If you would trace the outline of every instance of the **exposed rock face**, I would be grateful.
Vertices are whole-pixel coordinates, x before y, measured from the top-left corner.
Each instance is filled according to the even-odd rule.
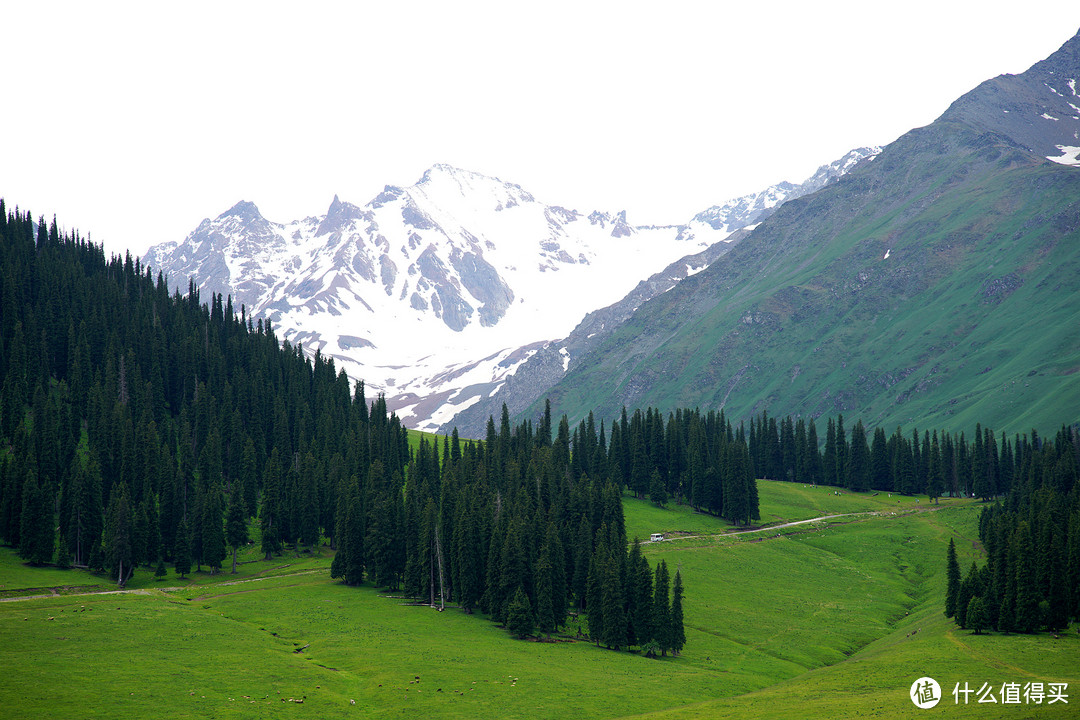
[[[355,379],[364,379],[371,393],[382,392],[408,426],[434,429],[460,409],[485,400],[529,358],[543,359],[545,345],[570,333],[581,316],[624,299],[619,312],[643,302],[648,293],[663,292],[679,280],[725,249],[733,228],[768,213],[800,187],[786,183],[758,195],[769,196],[768,206],[728,208],[724,223],[692,221],[680,226],[633,226],[624,211],[581,213],[563,206],[543,204],[517,185],[445,165],[434,165],[412,187],[388,186],[363,207],[334,197],[324,215],[281,224],[265,219],[253,203],[243,201],[213,220],[206,219],[182,242],[153,246],[144,263],[164,271],[182,293],[190,276],[203,294],[232,295],[234,308],[243,306],[249,316],[272,321],[280,337],[336,361]],[[562,372],[577,346],[560,353],[557,346],[552,367]]]
[[[1020,75],[1002,75],[986,81],[954,102],[938,122],[958,122],[978,130],[1009,138],[1030,153],[1068,164],[1078,164],[1076,149],[1080,150],[1080,59],[1080,39],[1075,35],[1056,52]]]

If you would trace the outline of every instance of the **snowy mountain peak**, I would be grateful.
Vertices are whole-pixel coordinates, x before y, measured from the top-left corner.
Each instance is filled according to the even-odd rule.
[[[416,201],[422,203],[424,199],[446,210],[456,209],[464,201],[471,203],[492,202],[491,209],[499,210],[524,204],[536,202],[534,197],[518,185],[504,182],[498,178],[488,176],[444,164],[436,164],[427,170],[416,184],[410,188],[405,189]]]
[[[244,222],[250,222],[264,219],[257,207],[253,202],[245,201],[240,201],[231,208],[218,216],[219,221],[228,217],[234,217]]]
[[[343,231],[349,223],[355,220],[361,220],[365,218],[365,214],[362,209],[350,203],[344,202],[335,194],[334,198],[329,207],[326,214],[318,226],[315,235],[320,236]]]
[[[759,222],[782,203],[819,190],[848,172],[860,162],[874,157],[881,151],[881,147],[864,147],[852,150],[836,161],[822,166],[811,176],[798,185],[785,181],[771,186],[761,191],[736,198],[721,205],[711,207],[695,216],[692,222],[708,225],[714,230],[722,230],[728,233]]]
[[[231,294],[234,306],[246,306],[249,316],[271,319],[282,338],[333,359],[355,378],[363,378],[371,389],[383,393],[408,426],[432,428],[498,385],[546,341],[567,336],[585,313],[617,302],[653,273],[726,239],[731,230],[702,223],[663,227],[630,225],[625,210],[614,213],[595,211],[587,217],[565,207],[543,204],[521,186],[445,164],[435,164],[411,187],[387,186],[362,207],[334,196],[325,214],[283,224],[267,221],[252,202],[240,202],[214,220],[206,219],[182,242],[155,245],[144,258],[145,264],[165,271],[173,285],[182,290],[193,275],[203,293]],[[770,208],[795,191],[783,183]]]

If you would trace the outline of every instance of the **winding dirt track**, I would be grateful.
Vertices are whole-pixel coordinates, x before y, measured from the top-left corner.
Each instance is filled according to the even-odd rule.
[[[320,570],[305,570],[296,572],[262,576],[205,585],[195,585],[132,589],[102,590],[83,592],[61,593],[54,589],[53,593],[35,595],[0,598],[0,602],[12,602],[60,597],[75,597],[97,595],[105,595],[126,594],[149,595],[164,592],[173,592],[187,590],[211,590],[216,588],[279,578],[314,574],[324,571]],[[199,597],[210,597],[207,595],[201,595]]]
[[[826,515],[814,518],[755,528],[717,533],[686,535],[666,539],[662,542],[676,542],[682,540],[688,540],[717,537],[725,537],[745,534],[769,532],[816,522],[838,518],[859,516],[870,517],[880,517],[896,515],[898,513],[879,511],[863,511],[859,512]],[[936,505],[923,508],[913,508],[902,510],[903,514],[914,512],[925,512],[937,510],[941,507]],[[649,541],[644,541],[640,544],[648,544]]]

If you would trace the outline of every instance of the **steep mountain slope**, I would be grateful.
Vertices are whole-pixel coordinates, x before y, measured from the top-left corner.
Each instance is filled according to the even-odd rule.
[[[515,414],[538,400],[564,375],[577,358],[596,346],[646,301],[670,290],[682,280],[701,271],[741,240],[762,220],[772,215],[783,203],[813,192],[837,180],[863,161],[872,161],[881,148],[864,147],[852,150],[836,161],[822,166],[806,181],[796,184],[785,181],[761,191],[734,199],[701,212],[679,230],[679,238],[693,238],[697,233],[722,232],[723,241],[714,243],[698,253],[681,258],[641,282],[617,303],[588,312],[571,334],[562,339],[534,344],[525,360],[496,383],[470,388],[466,403],[456,402],[461,393],[451,399],[464,407],[439,428],[439,432],[450,433],[455,427],[465,437],[481,437],[485,434],[487,418],[499,416],[503,405]]]
[[[641,279],[680,259],[717,247],[708,257],[714,258],[732,233],[773,211],[781,202],[832,181],[875,149],[860,149],[821,169],[805,186],[786,183],[709,210],[682,226],[631,226],[625,213],[580,212],[539,202],[519,186],[445,165],[432,166],[413,187],[388,187],[362,208],[335,198],[325,215],[282,224],[267,221],[252,202],[241,202],[214,220],[206,219],[182,242],[154,246],[143,259],[147,265],[164,271],[182,292],[190,276],[203,293],[229,295],[253,317],[269,319],[285,339],[332,358],[353,377],[365,379],[372,391],[386,393],[389,405],[412,427],[434,429],[456,411],[487,396],[542,344],[567,335],[584,313],[624,298]]]
[[[828,188],[786,204],[710,267],[640,307],[625,323],[574,364],[549,394],[555,410],[578,418],[593,408],[610,417],[624,405],[725,407],[731,418],[742,418],[766,408],[775,413],[809,415],[842,412],[875,424],[968,429],[978,420],[1014,433],[1076,419],[1080,390],[1080,170],[1045,159],[1063,141],[1064,106],[1080,105],[1076,84],[1080,38],[1074,37],[1057,53],[1020,76],[1002,76],[965,95],[932,125],[911,131]]]

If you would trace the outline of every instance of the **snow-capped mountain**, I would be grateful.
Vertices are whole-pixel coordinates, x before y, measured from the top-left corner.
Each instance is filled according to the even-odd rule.
[[[201,292],[231,295],[234,307],[245,306],[249,315],[272,320],[279,336],[335,360],[352,378],[364,380],[371,393],[382,392],[407,426],[434,430],[458,411],[491,393],[544,343],[567,336],[586,313],[616,303],[650,275],[729,237],[733,230],[756,221],[757,207],[773,207],[800,192],[788,182],[744,199],[745,212],[732,203],[722,223],[704,219],[673,226],[632,226],[625,212],[588,214],[541,202],[519,186],[447,165],[434,165],[411,187],[388,186],[362,208],[335,197],[325,215],[280,224],[265,219],[251,202],[241,202],[213,220],[206,219],[182,242],[151,247],[143,263],[163,271],[182,292],[192,276]]]
[[[738,230],[761,221],[783,203],[819,190],[848,172],[860,161],[876,156],[880,151],[880,147],[862,147],[850,151],[838,160],[822,166],[809,178],[801,183],[795,184],[785,181],[769,187],[759,192],[745,195],[707,209],[694,216],[683,231],[684,234],[696,235],[709,230],[722,232],[728,235]]]

